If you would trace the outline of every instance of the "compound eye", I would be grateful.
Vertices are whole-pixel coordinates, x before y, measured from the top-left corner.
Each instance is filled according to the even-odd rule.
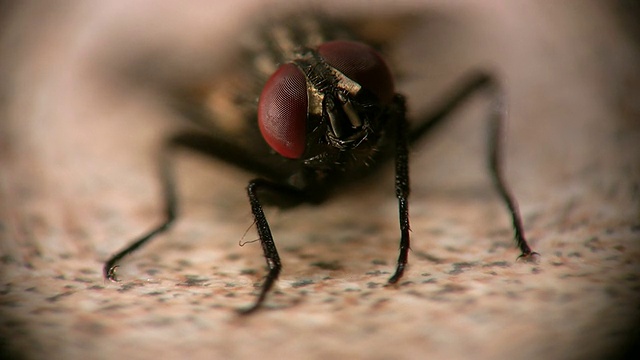
[[[392,76],[389,68],[379,53],[369,46],[362,43],[342,40],[338,40],[321,44],[318,48],[318,52],[325,60],[330,65],[361,85],[364,88],[376,95],[381,102],[385,103],[389,103],[394,95],[394,85]]]
[[[267,81],[260,95],[258,106],[258,121],[261,134],[270,147],[286,158],[296,159],[301,157],[305,149],[306,137],[306,126],[308,111],[308,104],[306,78],[300,69],[292,64],[283,64],[277,70]]]

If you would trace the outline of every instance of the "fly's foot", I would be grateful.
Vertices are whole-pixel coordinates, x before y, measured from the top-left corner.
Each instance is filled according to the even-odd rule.
[[[405,269],[405,265],[403,264],[398,264],[398,266],[394,275],[388,280],[388,284],[393,285],[391,284],[396,284],[403,275]]]
[[[520,261],[521,260],[530,263],[537,263],[539,260],[541,256],[539,253],[531,251],[524,253],[522,253],[516,260],[516,261]]]
[[[107,265],[106,265],[104,269],[104,275],[106,279],[115,282],[119,282],[119,279],[117,278],[116,271],[119,266],[120,265],[113,265],[115,266]]]

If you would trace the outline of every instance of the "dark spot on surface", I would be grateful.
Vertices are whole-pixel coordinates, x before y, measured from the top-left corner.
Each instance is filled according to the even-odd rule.
[[[99,336],[105,334],[107,329],[105,325],[95,321],[80,321],[75,326],[75,330],[79,331],[80,333],[95,336]]]
[[[83,283],[92,283],[93,281],[92,279],[77,277],[72,281]]]
[[[482,267],[484,268],[485,266],[486,268],[495,267],[507,268],[511,266],[511,265],[509,262],[505,261],[495,261],[497,262],[493,262],[486,264],[485,263]]]
[[[459,293],[463,292],[467,290],[467,287],[461,285],[455,284],[446,284],[437,292],[441,294],[448,293]]]
[[[593,252],[604,250],[604,246],[598,237],[592,237],[584,242],[584,245]]]
[[[620,296],[620,291],[616,288],[611,286],[607,286],[604,290],[605,293],[609,296],[613,298],[616,298]]]
[[[465,262],[461,262],[457,263],[453,264],[454,269],[447,273],[453,275],[459,274],[463,272],[467,269],[474,267],[476,265],[475,263]]]
[[[207,281],[210,280],[206,278],[202,278],[196,275],[185,275],[185,280],[182,282],[175,284],[178,286],[185,286],[189,287],[194,286],[205,286]]]
[[[616,251],[617,250],[621,252],[625,252],[626,251],[626,247],[623,245],[616,245],[613,247]]]
[[[562,274],[558,277],[561,279],[579,277],[588,277],[594,274],[590,273],[579,273],[577,274]]]
[[[112,311],[116,310],[123,309],[127,308],[127,305],[118,303],[114,303],[116,304],[110,304],[99,309],[98,311],[105,312]]]
[[[378,288],[380,285],[380,283],[374,282],[368,282],[367,284],[367,288],[371,289]]]
[[[163,326],[167,326],[171,325],[175,322],[174,319],[167,316],[162,316],[158,317],[154,317],[148,320],[143,322],[143,324],[148,325],[152,327]]]
[[[336,260],[334,261],[327,262],[323,261],[315,262],[311,263],[311,265],[319,268],[325,270],[342,270],[343,266],[339,263],[340,262]]]
[[[374,270],[373,271],[369,271],[365,273],[367,275],[376,276],[388,274],[390,273],[388,271]]]
[[[414,251],[413,254],[415,257],[432,262],[436,264],[440,264],[444,261],[440,258],[425,252],[418,251]]]
[[[15,263],[16,261],[14,257],[10,255],[4,255],[0,256],[0,262],[2,262],[4,264],[8,264]]]
[[[188,267],[192,266],[192,262],[186,259],[181,259],[177,261],[177,262],[180,267]]]
[[[118,290],[118,292],[126,292],[136,287],[144,286],[142,285],[144,284],[137,282],[129,282],[121,285],[121,286]]]
[[[373,261],[372,259],[372,264],[375,265],[387,265],[387,262],[384,260],[378,259],[374,259]]]
[[[0,289],[0,295],[6,295],[10,293],[13,285],[12,283],[6,283],[2,289]]]
[[[511,299],[517,299],[521,298],[520,294],[516,293],[518,292],[511,291],[507,291],[506,294],[507,297]]]
[[[322,300],[323,303],[332,303],[336,302],[337,298],[335,297],[327,297]]]
[[[308,279],[305,279],[301,280],[293,282],[291,286],[294,288],[297,288],[306,286],[314,283],[313,280]]]
[[[420,298],[426,298],[426,294],[420,292],[415,290],[409,290],[403,293]]]
[[[158,269],[153,268],[151,269],[147,269],[145,272],[146,274],[150,276],[154,276],[158,274],[161,271]]]
[[[56,302],[61,299],[65,297],[69,296],[75,293],[75,291],[67,291],[62,293],[46,298],[46,301],[51,302]]]
[[[301,251],[301,247],[299,246],[288,246],[283,249],[284,252],[293,253],[299,253]]]
[[[20,302],[16,300],[6,298],[2,298],[1,300],[0,298],[0,306],[3,307],[16,307],[20,306]]]

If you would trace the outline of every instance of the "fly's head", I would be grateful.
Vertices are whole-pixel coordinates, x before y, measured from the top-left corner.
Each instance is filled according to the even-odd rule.
[[[394,92],[393,79],[389,68],[377,51],[367,45],[356,42],[339,40],[324,43],[313,49],[301,49],[293,61],[282,65],[273,73],[262,90],[258,106],[258,121],[262,136],[273,150],[286,158],[302,160],[306,165],[314,167],[333,166],[348,159],[358,158],[357,153],[367,154],[375,150],[376,143],[383,137]]]

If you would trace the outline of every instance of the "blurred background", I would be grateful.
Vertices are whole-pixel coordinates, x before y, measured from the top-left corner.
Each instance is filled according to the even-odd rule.
[[[499,1],[362,1],[286,2],[247,0],[136,2],[67,1],[0,1],[0,352],[1,358],[257,358],[344,358],[383,359],[440,358],[592,359],[626,357],[637,351],[640,289],[640,48],[639,5],[634,1],[505,2]],[[156,162],[163,140],[188,122],[171,106],[175,92],[206,87],[234,67],[240,37],[259,23],[294,12],[321,12],[375,28],[389,20],[411,14],[413,20],[390,32],[383,52],[394,66],[400,92],[409,97],[410,117],[415,121],[439,103],[467,73],[479,68],[492,70],[503,84],[509,108],[505,155],[507,177],[519,201],[532,247],[542,255],[538,264],[518,263],[507,216],[490,185],[484,163],[486,97],[476,96],[455,113],[452,121],[411,152],[412,253],[405,281],[396,288],[384,287],[397,257],[397,205],[393,190],[393,167],[387,166],[374,178],[319,207],[304,206],[289,211],[267,210],[285,268],[265,310],[249,318],[238,318],[232,310],[252,303],[265,271],[260,245],[237,246],[239,241],[255,238],[244,186],[254,176],[218,160],[184,152],[177,154],[181,217],[173,230],[126,260],[119,270],[122,283],[104,283],[100,268],[109,255],[160,221],[162,205]]]

